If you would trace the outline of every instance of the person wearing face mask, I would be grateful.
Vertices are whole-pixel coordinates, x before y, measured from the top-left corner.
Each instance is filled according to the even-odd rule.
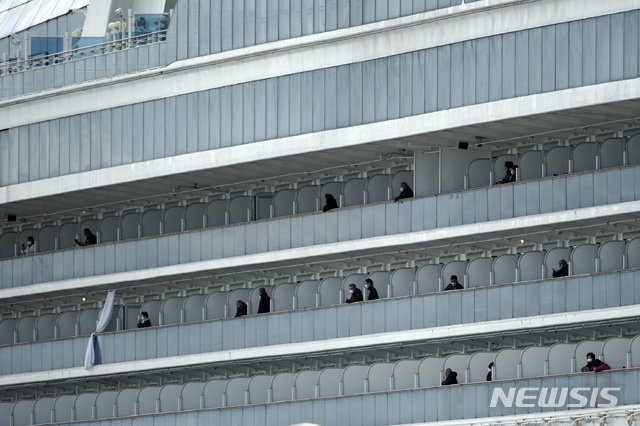
[[[141,312],[141,313],[138,320],[137,325],[138,328],[142,328],[151,327],[151,322],[148,317],[148,313],[146,312]]]
[[[21,254],[24,255],[28,255],[35,254],[36,250],[35,241],[33,236],[29,236],[27,239],[26,247],[23,243],[21,246]]]
[[[582,367],[581,371],[583,372],[587,372],[595,370],[594,369],[594,361],[596,358],[594,353],[590,352],[587,355],[587,363],[586,365]]]
[[[368,292],[368,296],[367,300],[375,300],[379,299],[378,293],[374,286],[373,285],[373,280],[369,279],[365,279],[365,287],[367,288]]]
[[[450,278],[450,283],[444,290],[446,291],[463,289],[464,287],[459,283],[456,275],[452,275]]]
[[[350,284],[349,287],[351,295],[350,299],[346,299],[346,303],[360,302],[364,300],[363,295],[360,289],[357,288],[355,284]]]
[[[486,377],[486,381],[492,381],[492,369],[494,365],[494,362],[491,362],[488,366],[488,372]]]
[[[512,162],[513,161],[506,161],[504,165],[505,171],[505,177],[499,181],[495,183],[496,185],[501,184],[511,183],[516,181],[516,168],[519,167]]]
[[[393,198],[393,201],[396,202],[402,199],[410,198],[414,197],[414,194],[412,190],[405,181],[400,184],[400,194],[396,197]]]

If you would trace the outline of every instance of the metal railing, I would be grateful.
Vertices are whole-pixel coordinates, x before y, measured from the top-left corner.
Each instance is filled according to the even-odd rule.
[[[167,30],[155,32],[136,36],[113,40],[102,43],[41,56],[32,56],[23,60],[10,59],[5,56],[0,64],[0,75],[14,74],[27,71],[32,69],[50,66],[62,63],[80,60],[89,57],[103,55],[114,52],[128,49],[132,49],[154,43],[158,43],[166,41]]]

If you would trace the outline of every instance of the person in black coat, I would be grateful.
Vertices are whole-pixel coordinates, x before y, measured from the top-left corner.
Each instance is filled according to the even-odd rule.
[[[488,373],[486,377],[486,381],[492,381],[492,367],[494,366],[494,362],[491,362],[488,366]]]
[[[260,299],[258,311],[257,314],[264,313],[269,313],[270,311],[270,300],[271,298],[267,295],[266,290],[262,287],[257,291],[259,291]]]
[[[498,184],[502,184],[511,183],[516,181],[516,169],[518,166],[513,164],[515,163],[510,161],[506,161],[504,165],[505,171],[505,177],[496,183],[496,185]]]
[[[364,300],[363,295],[360,289],[357,288],[355,284],[350,284],[349,287],[351,295],[350,299],[346,299],[346,303],[360,302]]]
[[[335,198],[332,194],[325,194],[325,205],[323,208],[323,212],[327,212],[328,211],[339,207],[338,204],[337,200]]]
[[[442,385],[449,385],[458,384],[457,377],[457,372],[453,371],[449,368],[448,367],[445,371],[445,379],[442,383]]]
[[[452,275],[450,278],[450,283],[444,290],[446,291],[463,289],[464,287],[458,282],[457,277],[456,275]]]
[[[560,267],[556,272],[556,269],[553,269],[553,271],[552,275],[554,278],[557,277],[561,277],[568,276],[569,274],[568,269],[568,265],[566,261],[567,260],[561,259],[559,262],[559,267]]]
[[[373,281],[370,279],[366,279],[365,282],[365,286],[367,289],[369,294],[368,295],[368,299],[366,300],[375,300],[379,299],[378,293],[374,286],[373,285]]]
[[[414,197],[414,194],[412,190],[405,181],[400,184],[401,193],[396,197],[394,197],[393,201],[396,202],[402,199],[410,198]]]
[[[137,325],[138,328],[142,328],[151,327],[151,322],[148,317],[148,313],[146,312],[141,312],[141,313],[138,320]]]
[[[589,352],[586,357],[587,359],[587,364],[581,368],[581,372],[586,372],[593,371],[595,366],[594,367],[594,362],[596,359],[595,353]]]
[[[83,232],[85,236],[85,242],[78,241],[76,238],[75,242],[76,246],[85,246],[97,244],[97,236],[93,234],[89,228],[85,228]]]
[[[247,315],[247,305],[242,300],[238,300],[236,303],[237,310],[235,315],[235,319],[236,318]]]

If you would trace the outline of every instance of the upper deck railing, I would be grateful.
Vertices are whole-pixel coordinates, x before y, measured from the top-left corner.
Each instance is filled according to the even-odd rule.
[[[154,32],[105,42],[46,55],[33,55],[26,59],[19,60],[3,58],[0,67],[0,75],[20,73],[36,68],[49,66],[65,62],[70,62],[97,55],[103,55],[113,52],[145,46],[151,43],[162,42],[166,40],[166,36],[167,30]]]
[[[9,58],[5,55],[0,61],[0,100],[72,84],[79,83],[158,67],[164,64],[163,46],[166,39],[167,29],[146,34],[112,40],[105,42],[49,54],[35,55],[19,60]]]

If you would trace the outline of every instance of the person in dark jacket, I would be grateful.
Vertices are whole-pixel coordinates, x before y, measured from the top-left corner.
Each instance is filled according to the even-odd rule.
[[[593,371],[594,369],[594,362],[596,359],[595,354],[591,352],[587,353],[587,364],[581,368],[581,372],[586,372]]]
[[[85,228],[83,232],[85,236],[85,242],[78,241],[77,239],[75,240],[76,246],[85,246],[97,244],[97,236],[93,234],[89,228]]]
[[[247,305],[242,300],[238,300],[236,303],[237,310],[235,315],[235,319],[236,318],[247,315]]]
[[[350,299],[346,299],[346,303],[360,302],[363,301],[363,295],[360,289],[357,288],[355,284],[350,284],[349,287],[351,295]]]
[[[405,181],[400,184],[400,190],[401,190],[400,194],[396,197],[394,197],[393,201],[396,202],[402,199],[410,198],[414,197],[414,194],[412,190]]]
[[[488,373],[486,377],[486,381],[492,381],[492,369],[494,365],[494,362],[491,362],[488,366]]]
[[[148,313],[146,312],[141,312],[141,313],[138,320],[137,325],[138,328],[142,328],[151,327],[151,322],[148,317]]]
[[[449,385],[458,384],[457,377],[457,372],[453,371],[449,368],[448,367],[445,371],[445,379],[442,383],[442,385]]]
[[[515,163],[510,161],[506,161],[504,165],[505,171],[505,177],[495,183],[496,185],[501,184],[511,183],[516,181],[516,169],[518,166],[513,164]]]
[[[379,299],[378,293],[374,286],[373,285],[373,280],[369,279],[365,279],[365,287],[367,288],[368,292],[368,296],[367,300],[375,300]]]
[[[257,314],[264,313],[269,313],[270,311],[270,300],[271,298],[267,295],[266,290],[262,287],[257,291],[259,291],[260,299],[258,311]]]
[[[325,205],[323,208],[323,212],[326,212],[333,209],[339,208],[338,203],[334,196],[331,194],[325,194]]]
[[[463,289],[464,287],[459,283],[456,275],[452,275],[450,278],[450,283],[444,290],[446,291]]]
[[[568,276],[569,274],[568,269],[568,265],[565,259],[561,259],[559,262],[559,270],[553,269],[552,277],[553,275],[554,279],[556,277],[561,277]]]

